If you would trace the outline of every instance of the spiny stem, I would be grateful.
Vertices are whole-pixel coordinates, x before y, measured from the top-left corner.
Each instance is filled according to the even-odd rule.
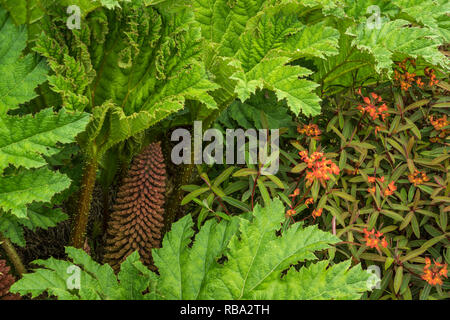
[[[5,237],[0,233],[0,241],[4,250],[13,264],[16,271],[20,277],[25,273],[27,272],[25,267],[24,266],[20,257],[14,247],[14,246],[9,239]]]
[[[91,202],[96,179],[96,174],[98,166],[98,161],[94,158],[92,158],[87,161],[87,164],[84,170],[83,178],[82,182],[81,191],[78,204],[78,210],[76,215],[71,237],[71,246],[78,248],[83,248],[85,242],[86,236],[86,232],[88,221]]]

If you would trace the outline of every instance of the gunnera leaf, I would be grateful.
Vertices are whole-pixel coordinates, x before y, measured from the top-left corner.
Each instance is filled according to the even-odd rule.
[[[27,30],[24,26],[16,27],[6,10],[0,9],[0,73],[2,76],[0,82],[0,115],[4,114],[9,110],[17,108],[20,104],[24,103],[36,97],[35,88],[46,80],[47,68],[44,60],[37,61],[32,54],[22,55],[22,52],[27,45]]]

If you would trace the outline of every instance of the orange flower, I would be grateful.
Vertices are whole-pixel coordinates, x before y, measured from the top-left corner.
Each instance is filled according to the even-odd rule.
[[[296,214],[296,210],[294,209],[289,209],[288,211],[287,209],[287,214],[288,216],[292,216]]]
[[[384,234],[378,231],[375,234],[375,229],[373,229],[369,232],[366,228],[363,229],[364,235],[364,240],[366,241],[366,245],[371,248],[375,248],[379,249],[379,244],[386,248],[388,244],[385,237],[383,237],[380,241],[380,237]]]
[[[299,195],[300,193],[300,192],[299,188],[296,188],[293,193],[294,194],[290,194],[289,197],[295,197]]]
[[[431,285],[442,285],[442,280],[441,276],[447,278],[448,271],[447,268],[447,264],[442,264],[438,262],[434,261],[434,265],[432,268],[431,264],[431,260],[427,257],[425,259],[425,264],[421,278],[426,281]]]
[[[303,128],[297,127],[297,131],[301,134],[304,134],[308,136],[316,138],[321,135],[321,131],[317,125],[318,124],[307,124],[309,125],[304,125]]]
[[[318,179],[322,181],[330,179],[329,174],[333,174],[337,175],[340,171],[336,164],[326,158],[322,152],[314,152],[310,157],[306,151],[300,151],[299,154],[303,161],[307,164],[308,168],[312,168],[312,171],[306,171],[306,178],[310,184],[316,179]]]
[[[393,194],[397,189],[398,188],[394,185],[394,181],[392,181],[384,191],[384,195],[387,196],[389,196]]]
[[[425,182],[429,181],[429,179],[425,172],[418,171],[416,168],[413,174],[409,174],[408,177],[409,181],[415,185],[413,186],[416,186],[424,183]]]
[[[385,180],[384,176],[383,176],[379,178],[378,179],[375,175],[374,177],[368,177],[368,183],[375,183],[377,181],[381,183],[383,183]],[[368,188],[368,192],[373,193],[377,192],[376,191],[376,186],[373,186]]]
[[[314,203],[314,199],[311,197],[307,199],[306,199],[305,204],[308,208],[308,205]]]
[[[417,77],[416,82],[419,88],[421,88],[425,85],[424,84],[421,79],[422,78],[418,78]]]
[[[379,126],[378,124],[375,128],[375,135],[377,135],[379,131],[386,129],[384,126]]]
[[[444,265],[439,272],[439,275],[442,276],[446,277],[447,278],[448,271],[447,268],[447,264],[444,264]]]
[[[387,104],[383,103],[382,98],[375,93],[374,92],[370,93],[371,97],[371,98],[362,95],[360,90],[358,90],[358,92],[361,96],[362,98],[365,103],[364,107],[363,105],[358,105],[357,109],[364,114],[364,113],[368,113],[372,119],[372,120],[376,120],[380,117],[384,122],[386,116],[388,115],[387,110],[388,112]]]
[[[426,67],[424,71],[425,75],[427,75],[430,79],[429,86],[431,86],[435,85],[439,83],[439,80],[436,79],[436,75],[434,73],[435,71],[433,69]]]
[[[440,131],[444,130],[443,128],[449,125],[450,125],[450,123],[447,119],[447,115],[443,115],[442,117],[435,120],[434,121],[434,116],[430,116],[429,119],[435,130]]]
[[[324,208],[319,208],[321,209],[317,209],[313,210],[312,215],[314,218],[315,221],[315,218],[321,216],[323,209]]]
[[[416,77],[416,73],[412,73],[408,72],[408,64],[415,68],[416,64],[414,60],[410,59],[406,59],[401,62],[396,63],[400,70],[394,70],[394,80],[400,83],[401,90],[406,91],[412,86],[415,82],[419,88],[423,88],[424,83],[420,77]],[[430,86],[431,86],[437,83],[435,79],[434,71],[428,68],[425,68],[425,73],[430,79]]]

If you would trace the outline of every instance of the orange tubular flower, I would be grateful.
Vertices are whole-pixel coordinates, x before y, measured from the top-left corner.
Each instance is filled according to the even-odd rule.
[[[394,80],[399,83],[402,91],[407,91],[415,82],[419,88],[424,88],[424,83],[421,78],[416,75],[416,73],[411,73],[407,71],[409,65],[416,67],[415,61],[411,59],[406,59],[401,62],[396,63],[400,70],[394,70]],[[434,73],[431,77],[432,72],[426,70],[429,68],[425,68],[425,75],[429,76],[431,80],[429,85],[432,86],[435,82],[435,77]]]
[[[436,75],[433,73],[435,72],[434,70],[427,67],[424,71],[425,75],[429,77],[430,79],[429,86],[433,86],[439,83],[439,80],[436,79]]]
[[[417,77],[416,82],[419,88],[421,88],[425,85],[424,84],[420,78],[418,78]]]
[[[324,208],[319,208],[321,209],[317,209],[313,210],[312,215],[314,219],[314,221],[316,217],[320,217],[322,213],[323,209]]]
[[[373,229],[369,232],[366,228],[363,229],[364,235],[364,240],[366,241],[366,245],[371,248],[375,248],[379,249],[379,244],[381,244],[385,249],[388,245],[388,244],[385,237],[382,239],[379,238],[384,234],[378,231],[375,234],[375,229]]]
[[[302,160],[307,164],[308,168],[312,168],[312,171],[306,171],[306,178],[310,184],[316,179],[321,180],[319,181],[323,182],[330,179],[329,174],[337,175],[340,171],[336,164],[335,164],[330,160],[325,158],[323,152],[315,152],[309,157],[307,151],[300,151],[299,154]]]
[[[296,214],[296,210],[294,209],[289,209],[288,211],[287,209],[287,214],[288,216],[292,216]]]
[[[397,189],[398,188],[394,185],[394,181],[392,181],[384,191],[384,194],[385,196],[389,196],[393,194]]]
[[[383,103],[382,98],[375,93],[374,92],[370,93],[370,97],[366,97],[362,95],[360,90],[358,90],[358,92],[361,96],[362,97],[365,104],[364,106],[360,105],[356,108],[359,110],[364,114],[364,113],[368,113],[370,117],[374,120],[378,119],[379,117],[384,121],[387,115],[388,115],[387,110],[388,112],[387,104]]]
[[[297,127],[297,131],[301,134],[304,134],[310,137],[312,137],[316,139],[321,135],[321,131],[317,125],[318,124],[307,124],[309,125],[304,125],[303,128]]]
[[[305,204],[308,208],[308,205],[314,203],[314,201],[312,197],[311,197],[307,199],[306,199]]]
[[[300,192],[299,188],[296,188],[293,193],[294,194],[290,194],[289,197],[295,197],[299,195],[300,193]]]
[[[429,181],[429,179],[425,172],[422,172],[416,169],[413,174],[409,174],[408,177],[409,181],[415,185],[413,186],[416,186],[424,183],[425,182]]]
[[[423,269],[424,274],[420,277],[431,285],[442,285],[442,280],[441,276],[447,278],[448,271],[447,268],[447,264],[442,264],[438,262],[434,261],[434,265],[432,268],[431,264],[431,260],[427,257],[425,259],[425,265]]]
[[[379,131],[387,129],[383,126],[381,126],[377,125],[375,128],[375,135],[377,135]]]
[[[434,116],[430,116],[429,119],[436,131],[440,131],[444,130],[443,128],[449,125],[450,125],[450,123],[447,119],[447,115],[443,115],[442,117],[435,120],[434,121]]]
[[[379,178],[378,179],[375,175],[374,177],[368,177],[368,183],[371,184],[376,182],[377,181],[381,183],[383,183],[385,180],[384,176],[383,176]],[[373,186],[368,188],[368,192],[373,193],[377,192],[376,191],[376,186]]]

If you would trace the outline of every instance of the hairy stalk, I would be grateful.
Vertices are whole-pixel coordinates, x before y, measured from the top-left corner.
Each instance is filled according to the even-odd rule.
[[[261,166],[260,164],[257,175],[254,181],[251,197],[251,205],[252,211],[254,208],[254,197],[256,189],[257,182],[260,177],[261,173]]]
[[[85,242],[86,236],[86,232],[88,221],[90,207],[92,198],[92,194],[94,189],[96,178],[96,174],[98,166],[98,161],[94,158],[88,159],[88,161],[86,166],[84,170],[81,191],[78,203],[78,210],[75,219],[71,237],[71,246],[78,248],[83,248]]]
[[[13,264],[15,269],[19,276],[21,276],[25,273],[27,272],[25,267],[23,264],[21,259],[10,240],[9,239],[5,237],[0,233],[0,244],[1,242],[3,248],[10,260]]]

